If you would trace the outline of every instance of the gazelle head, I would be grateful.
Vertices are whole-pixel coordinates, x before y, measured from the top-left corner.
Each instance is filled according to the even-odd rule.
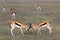
[[[26,32],[28,30],[29,26],[27,25],[25,26]]]
[[[28,23],[29,26],[28,31],[30,31],[30,29],[35,30],[36,29],[33,23]]]
[[[37,27],[36,28],[34,24],[32,24],[32,27],[35,31]]]

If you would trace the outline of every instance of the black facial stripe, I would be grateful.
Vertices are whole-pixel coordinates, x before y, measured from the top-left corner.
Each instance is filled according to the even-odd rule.
[[[46,23],[43,24],[39,26],[42,26],[46,24]]]
[[[17,23],[14,23],[17,25],[21,27],[22,26]]]

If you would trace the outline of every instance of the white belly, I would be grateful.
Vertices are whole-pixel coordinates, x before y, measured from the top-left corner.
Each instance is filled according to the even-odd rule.
[[[42,25],[44,26],[40,26],[42,27],[46,27],[46,25]]]
[[[15,27],[19,28],[21,27],[17,25]]]

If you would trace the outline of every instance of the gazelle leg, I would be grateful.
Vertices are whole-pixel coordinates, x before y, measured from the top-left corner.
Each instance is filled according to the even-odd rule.
[[[40,27],[39,26],[38,31],[37,35],[41,34],[41,28],[43,27]]]
[[[50,26],[47,26],[47,27],[49,31],[49,36],[52,32],[52,30]]]
[[[13,15],[14,20],[15,19],[15,15]]]
[[[24,36],[24,35],[23,31],[21,27],[19,27],[21,31],[23,36]]]
[[[15,27],[12,27],[11,30],[12,37],[13,35],[13,31]]]
[[[12,19],[15,19],[15,14],[12,14]]]

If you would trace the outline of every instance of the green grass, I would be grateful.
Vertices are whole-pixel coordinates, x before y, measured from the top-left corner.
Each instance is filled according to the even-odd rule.
[[[12,3],[8,4],[10,3],[6,3],[4,4],[6,8],[5,12],[1,12],[0,10],[0,40],[60,40],[60,30],[59,32],[60,28],[60,10],[59,12],[60,8],[60,3],[27,3],[23,4],[25,3],[18,4],[14,3],[16,4],[10,4]],[[9,27],[9,23],[11,20],[11,15],[9,11],[11,7],[15,8],[16,10],[16,20],[21,21],[26,24],[29,22],[36,23],[42,20],[50,20],[53,33],[51,33],[53,34],[49,36],[47,32],[49,31],[45,30],[42,30],[42,34],[41,35],[37,35],[37,34],[38,33],[34,32],[29,33],[25,31],[24,30],[25,36],[22,36],[20,30],[19,28],[18,30],[18,28],[14,30],[14,32],[15,36],[13,37],[11,36],[10,29],[12,28]],[[36,10],[33,5],[36,5],[34,4],[39,4],[41,6],[42,10]]]

